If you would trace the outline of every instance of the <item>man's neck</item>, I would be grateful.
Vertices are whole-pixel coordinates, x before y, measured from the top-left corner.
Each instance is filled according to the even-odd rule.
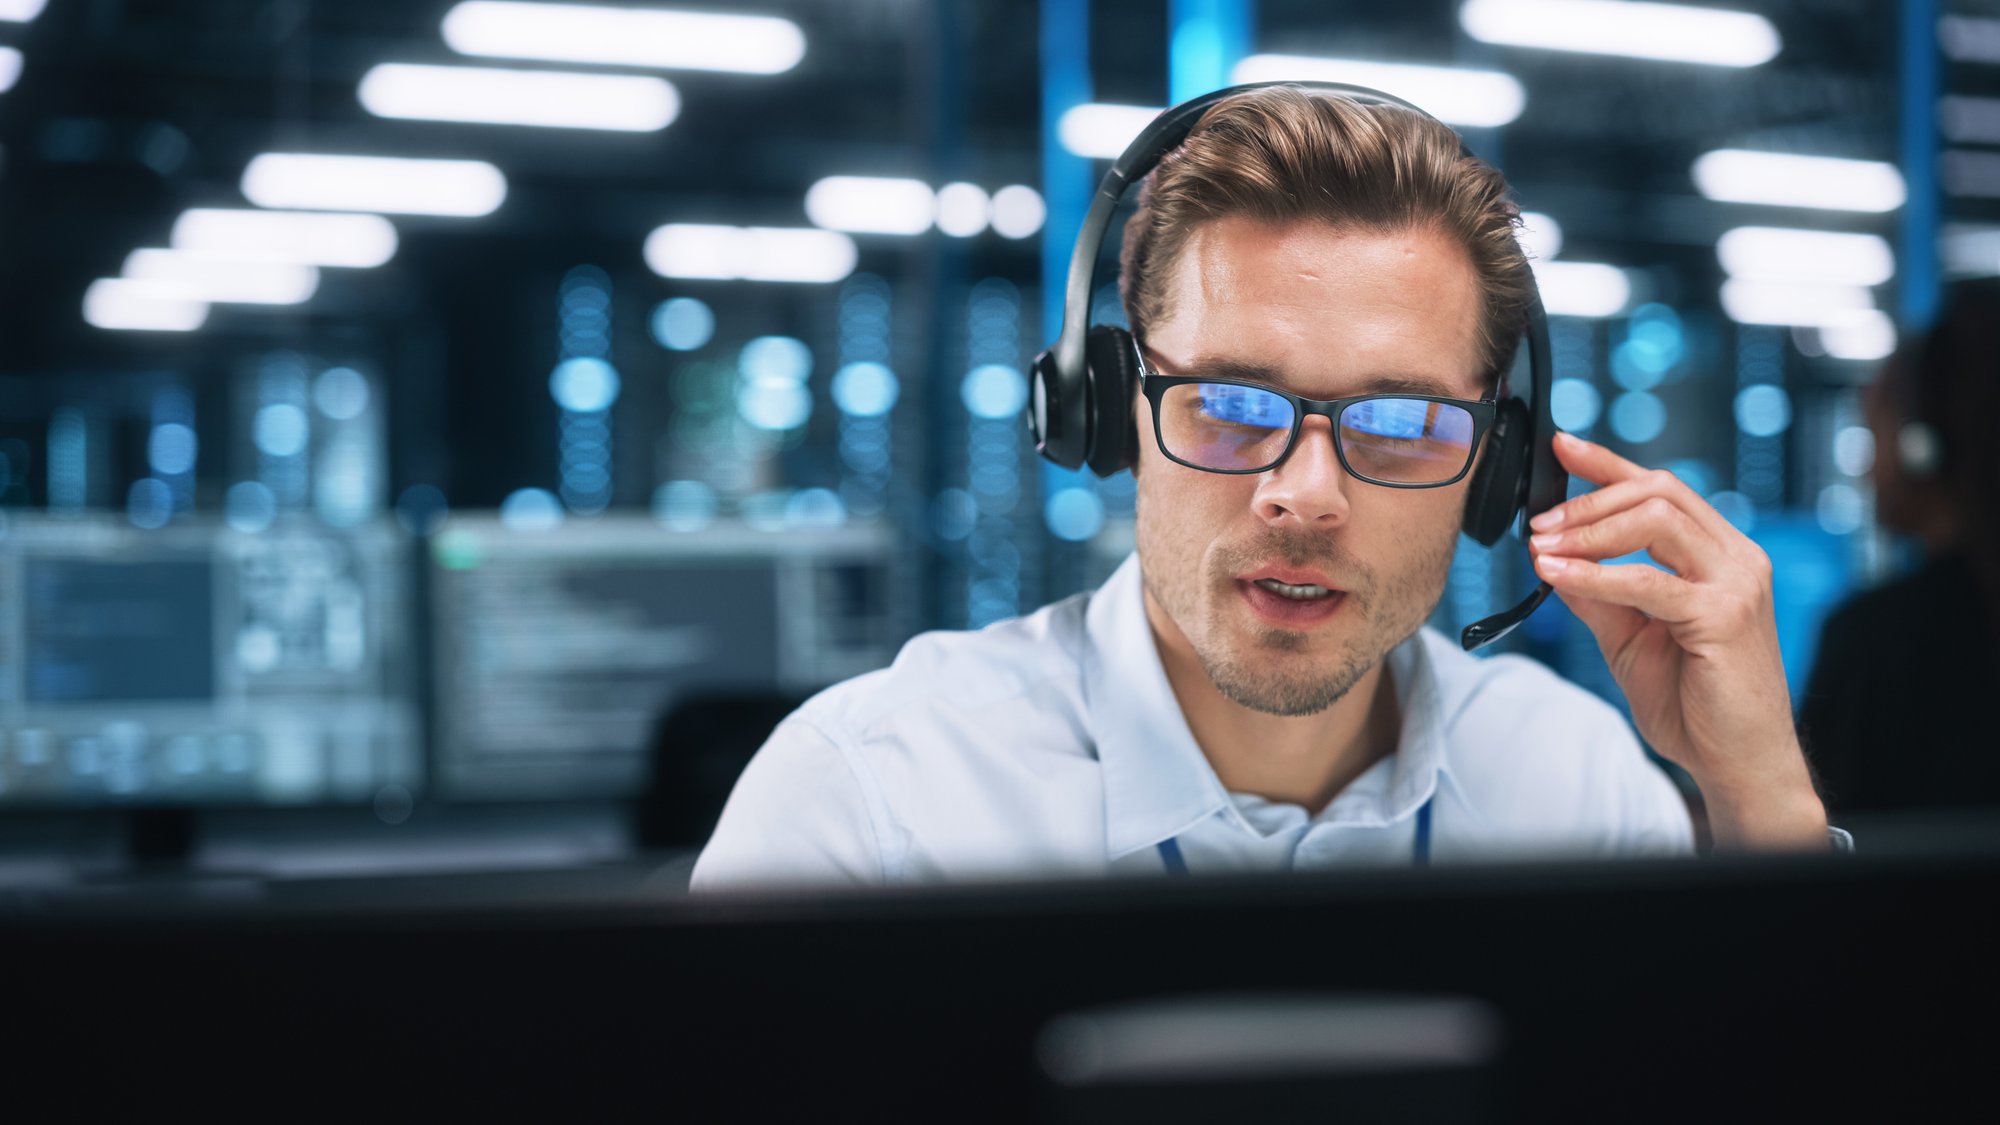
[[[1301,806],[1315,816],[1355,779],[1395,750],[1400,732],[1400,718],[1393,683],[1384,662],[1378,662],[1338,702],[1314,715],[1288,717],[1254,711],[1225,697],[1217,689],[1183,637],[1164,637],[1156,624],[1153,636],[1170,684],[1197,743],[1227,790]]]

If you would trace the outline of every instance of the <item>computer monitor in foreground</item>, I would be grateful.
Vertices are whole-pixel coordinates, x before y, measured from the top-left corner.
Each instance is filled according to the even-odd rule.
[[[660,1115],[692,1121],[1208,1122],[1221,1121],[1629,1122],[1954,1119],[1990,1099],[1988,1010],[2000,994],[1987,914],[2000,865],[1990,834],[1979,852],[1398,869],[1235,878],[1100,880],[1002,887],[691,898],[644,892],[591,896],[554,886],[471,903],[448,881],[271,887],[263,895],[196,896],[140,886],[129,901],[48,891],[0,898],[0,961],[33,968],[8,987],[9,1063],[79,1109],[107,1099],[139,1107],[227,1060],[229,1079],[202,1084],[203,1104],[286,1118],[342,1101],[376,1114],[384,1104],[569,1119]]]
[[[645,518],[603,517],[547,530],[510,529],[495,519],[455,517],[429,544],[438,794],[444,800],[624,799],[647,783],[650,741],[658,724],[678,703],[699,693],[729,691],[799,694],[889,663],[901,638],[893,596],[892,539],[887,528],[853,527],[775,532],[728,525],[677,533]]]
[[[406,801],[422,779],[420,725],[404,653],[406,540],[390,529],[276,528],[252,535],[197,521],[146,531],[111,519],[14,519],[0,538],[0,803],[17,807],[283,805],[369,802],[390,786]]]

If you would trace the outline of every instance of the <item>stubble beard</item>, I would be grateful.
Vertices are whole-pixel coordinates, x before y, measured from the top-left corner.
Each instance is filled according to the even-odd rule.
[[[1455,535],[1425,546],[1407,566],[1386,581],[1330,538],[1273,532],[1248,545],[1221,550],[1206,559],[1196,585],[1146,575],[1148,588],[1187,638],[1207,676],[1224,697],[1245,708],[1274,716],[1294,717],[1318,714],[1340,700],[1395,646],[1416,632],[1440,601],[1455,546]],[[1306,653],[1315,638],[1305,632],[1254,626],[1244,642],[1231,643],[1230,620],[1240,618],[1231,576],[1274,557],[1293,567],[1320,566],[1346,586],[1341,626],[1346,634],[1337,651],[1316,659]],[[1216,594],[1201,607],[1203,588]]]

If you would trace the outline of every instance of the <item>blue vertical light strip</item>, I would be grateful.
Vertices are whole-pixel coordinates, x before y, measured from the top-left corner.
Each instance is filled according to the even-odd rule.
[[[550,380],[551,394],[559,406],[559,495],[569,510],[586,516],[601,513],[610,505],[613,493],[613,444],[612,409],[621,391],[620,377],[612,363],[612,283],[605,270],[585,264],[567,271],[559,286],[559,360]]]
[[[1935,316],[1942,295],[1938,244],[1941,204],[1937,170],[1940,152],[1936,115],[1941,89],[1941,71],[1937,41],[1938,0],[1905,0],[1898,6],[1900,47],[1899,86],[1900,165],[1908,190],[1901,223],[1900,272],[1900,321],[1904,333],[1926,329]]]
[[[972,286],[967,307],[967,373],[960,385],[960,397],[967,411],[967,480],[974,516],[967,538],[968,581],[966,611],[967,626],[975,629],[1021,612],[1023,566],[1015,518],[1020,499],[1021,415],[1029,391],[1021,370],[1020,303],[1017,288],[1003,278],[988,278]]]
[[[1736,435],[1736,490],[1751,502],[1759,516],[1771,514],[1784,503],[1786,487],[1783,433],[1751,433],[1744,430],[1739,417]],[[1766,385],[1782,388],[1784,381],[1784,338],[1782,330],[1764,326],[1738,325],[1736,353],[1738,400],[1746,389]]]
[[[900,382],[892,368],[891,333],[893,290],[880,276],[861,272],[850,277],[841,288],[838,309],[838,361],[830,393],[839,412],[837,447],[841,466],[840,495],[849,513],[866,519],[880,516],[887,508],[892,468],[892,412],[900,395]]]
[[[87,421],[82,411],[73,407],[61,407],[52,413],[48,427],[47,446],[47,507],[50,512],[62,515],[78,515],[86,508],[89,498],[89,438]]]
[[[1169,104],[1177,104],[1231,84],[1231,72],[1250,50],[1255,18],[1254,0],[1169,0]]]
[[[1069,152],[1059,141],[1059,122],[1067,110],[1091,101],[1094,95],[1089,59],[1090,0],[1041,0],[1040,17],[1042,194],[1048,211],[1042,233],[1042,318],[1038,333],[1042,344],[1052,343],[1061,327],[1069,259],[1092,196],[1094,168],[1090,159]],[[1066,470],[1044,460],[1041,464],[1042,493],[1049,498],[1066,489],[1088,487],[1085,470]]]

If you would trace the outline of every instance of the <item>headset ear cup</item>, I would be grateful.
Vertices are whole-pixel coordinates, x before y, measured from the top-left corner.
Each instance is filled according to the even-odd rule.
[[[1504,535],[1520,509],[1529,457],[1528,444],[1533,427],[1529,424],[1526,405],[1516,398],[1498,402],[1494,426],[1488,440],[1486,453],[1480,462],[1469,485],[1463,525],[1465,533],[1483,546],[1491,546]]]
[[[1030,369],[1029,399],[1026,411],[1031,432],[1038,451],[1044,458],[1064,468],[1075,469],[1082,465],[1084,454],[1083,445],[1087,437],[1077,419],[1083,414],[1075,400],[1080,390],[1063,376],[1052,349],[1046,349],[1036,357]]]
[[[1138,381],[1136,355],[1131,335],[1126,330],[1108,324],[1091,328],[1086,343],[1090,438],[1086,464],[1099,478],[1108,477],[1131,466],[1136,453],[1132,404]]]

